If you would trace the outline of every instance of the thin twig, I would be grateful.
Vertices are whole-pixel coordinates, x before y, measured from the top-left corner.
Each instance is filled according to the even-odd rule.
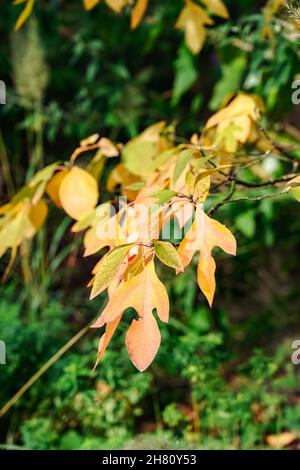
[[[13,397],[0,409],[0,418],[4,416],[9,410],[24,394],[53,364],[66,352],[88,332],[93,322],[83,328],[72,338],[58,351],[31,377]]]
[[[226,204],[232,203],[247,202],[259,202],[266,199],[270,199],[281,196],[282,195],[286,193],[286,190],[284,190],[278,193],[277,193],[260,196],[255,197],[251,198],[252,197],[242,197],[234,199],[224,199],[214,206],[208,211],[208,215],[212,215],[223,206]]]

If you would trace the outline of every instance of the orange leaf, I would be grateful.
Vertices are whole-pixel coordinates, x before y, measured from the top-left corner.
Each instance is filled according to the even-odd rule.
[[[96,6],[100,1],[101,0],[83,0],[84,6],[86,10],[90,10]]]
[[[169,301],[166,288],[158,278],[155,272],[154,262],[152,260],[143,270],[142,272],[119,286],[116,290],[99,318],[93,326],[97,328],[102,326],[106,323],[113,321],[128,308],[131,307],[137,311],[140,317],[144,317],[151,314],[154,308],[157,308],[157,313],[161,321],[168,322],[169,314]]]
[[[236,241],[232,233],[223,225],[217,221],[212,219],[205,214],[203,210],[198,209],[196,213],[196,217],[192,226],[181,243],[178,251],[182,258],[183,267],[189,265],[196,251],[200,251],[200,255],[197,274],[198,276],[198,283],[200,288],[206,297],[210,305],[212,305],[216,287],[215,278],[215,273],[216,265],[211,253],[215,246],[220,248],[227,253],[232,255],[236,255]]]
[[[135,29],[140,23],[146,11],[148,4],[148,0],[137,0],[137,1],[131,12],[131,29]]]
[[[293,443],[298,437],[299,439],[299,433],[287,432],[283,432],[283,433],[276,435],[268,435],[266,439],[267,443],[271,448],[276,449],[285,447]]]
[[[106,327],[105,332],[102,336],[99,341],[98,348],[98,354],[96,363],[94,367],[94,369],[96,368],[98,364],[101,360],[105,351],[111,340],[117,328],[122,317],[122,314],[113,321],[107,324]]]
[[[156,320],[152,314],[151,314],[137,320],[133,320],[131,325],[126,334],[126,345],[129,356],[132,362],[139,371],[142,372],[151,364],[155,357],[159,348],[161,340],[161,335]]]

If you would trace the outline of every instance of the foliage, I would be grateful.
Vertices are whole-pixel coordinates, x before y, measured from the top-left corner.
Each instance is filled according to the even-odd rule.
[[[2,428],[4,440],[30,448],[91,448],[157,446],[157,438],[164,447],[243,448],[297,446],[299,418],[296,369],[290,362],[290,338],[297,333],[299,312],[298,285],[299,220],[297,202],[300,198],[298,108],[291,103],[291,84],[298,76],[300,62],[298,4],[290,1],[288,7],[280,0],[234,2],[230,0],[138,1],[40,2],[39,1],[4,2],[0,25],[5,40],[0,48],[0,58],[7,87],[7,105],[1,106],[0,163],[0,239],[1,271],[8,284],[1,288],[1,338],[9,344],[11,361],[0,378],[2,404],[77,331],[102,313],[93,326],[106,328],[98,345],[99,370],[92,372],[97,329],[62,359],[18,402]],[[145,374],[137,374],[122,351],[124,341],[133,364]],[[93,301],[87,304],[84,286],[88,283]],[[134,439],[136,435],[147,432],[150,437]],[[205,307],[203,293],[212,308]],[[169,302],[172,310],[167,328]]]
[[[11,248],[11,263],[15,258],[17,250],[25,241],[33,237],[43,224],[48,212],[47,206],[43,198],[45,192],[58,207],[62,207],[68,215],[77,221],[73,228],[74,232],[87,230],[84,238],[85,256],[95,254],[109,246],[109,250],[96,264],[92,272],[94,277],[89,285],[93,287],[91,297],[95,297],[107,288],[110,295],[110,301],[93,327],[98,328],[107,325],[99,344],[97,361],[101,359],[126,309],[133,307],[139,315],[138,320],[133,320],[126,337],[126,345],[130,358],[139,370],[144,371],[155,357],[161,341],[160,332],[152,312],[155,307],[160,321],[167,322],[169,317],[169,300],[165,289],[155,273],[154,257],[180,272],[189,265],[196,251],[200,251],[198,270],[198,285],[212,306],[216,288],[215,277],[216,265],[211,253],[215,245],[232,255],[236,255],[236,240],[227,228],[205,214],[203,205],[209,196],[212,184],[217,190],[211,190],[212,196],[223,195],[225,186],[230,185],[230,192],[209,208],[208,214],[214,214],[222,205],[243,200],[260,200],[281,195],[285,189],[255,197],[245,196],[237,188],[273,186],[286,181],[294,194],[298,191],[299,177],[291,173],[300,162],[290,154],[287,163],[293,166],[290,172],[282,171],[278,179],[272,180],[263,167],[264,158],[273,150],[273,145],[257,124],[262,104],[254,97],[241,93],[225,107],[209,119],[200,136],[193,135],[191,143],[176,145],[173,129],[162,122],[151,126],[124,146],[113,143],[108,139],[95,134],[81,142],[81,146],[73,152],[69,162],[63,164],[52,164],[39,171],[13,198],[11,202],[1,208],[0,231],[1,255]],[[121,153],[121,161],[107,176],[107,190],[113,192],[117,186],[121,185],[121,194],[131,201],[120,204],[117,213],[110,198],[105,198],[99,206],[98,183],[107,161]],[[184,235],[177,252],[171,243],[170,222],[175,220],[183,230],[190,219],[194,219],[191,228]],[[85,170],[75,164],[83,153],[94,149],[98,149]],[[282,151],[274,151],[274,158],[286,158]],[[249,158],[247,145],[253,148],[254,156]],[[249,175],[241,179],[238,175],[245,174],[246,169]]]
[[[236,240],[228,229],[210,217],[223,205],[247,199],[256,201],[280,195],[285,189],[255,196],[243,194],[240,189],[270,187],[284,182],[294,195],[298,195],[299,178],[295,172],[299,165],[298,157],[270,139],[259,120],[264,108],[263,101],[254,95],[240,93],[226,102],[222,109],[208,119],[200,135],[194,134],[187,143],[178,144],[174,126],[167,126],[164,121],[154,124],[124,145],[95,134],[81,141],[80,146],[73,152],[69,161],[64,163],[50,164],[35,174],[10,202],[1,208],[0,231],[1,256],[11,248],[10,270],[18,249],[38,232],[46,219],[48,209],[43,197],[45,193],[72,218],[77,221],[73,228],[74,233],[86,230],[84,238],[85,256],[95,254],[109,246],[109,251],[101,257],[92,271],[93,278],[88,286],[93,286],[91,297],[95,297],[107,287],[110,298],[109,303],[93,326],[97,328],[107,325],[99,344],[97,362],[101,359],[126,309],[133,307],[139,315],[133,320],[126,337],[126,345],[130,358],[139,370],[144,371],[155,357],[161,341],[160,332],[152,310],[156,308],[160,321],[167,322],[169,317],[169,301],[164,287],[156,276],[154,262],[155,257],[180,272],[189,265],[196,251],[200,251],[197,275],[199,286],[211,306],[216,290],[215,273],[216,265],[211,251],[216,245],[232,256],[236,254]],[[194,52],[199,52],[204,38],[203,25],[211,23],[203,9],[188,0],[176,25],[186,30],[186,41]],[[286,160],[277,178],[264,169],[264,161],[271,153],[274,161]],[[177,252],[171,242],[174,235],[165,233],[166,228],[170,231],[171,222],[179,225],[182,230],[181,241]],[[216,14],[227,18],[227,11],[222,2],[203,2]],[[113,201],[119,185],[121,192],[130,202],[121,203],[116,211]],[[141,18],[147,4],[138,2],[132,12],[132,21],[137,22],[135,15]],[[97,150],[84,170],[79,165],[83,153]],[[120,156],[120,160],[108,174],[104,171],[110,160]],[[99,181],[105,182],[108,195],[103,194],[99,202]],[[123,2],[108,3],[118,13],[123,7]],[[86,9],[92,9],[99,2],[85,2]],[[204,209],[205,201],[210,207],[206,215]],[[185,233],[189,220],[193,226]],[[21,94],[25,95],[23,89],[17,80]],[[212,204],[214,197],[218,197],[218,203]],[[36,42],[36,33],[29,43]]]

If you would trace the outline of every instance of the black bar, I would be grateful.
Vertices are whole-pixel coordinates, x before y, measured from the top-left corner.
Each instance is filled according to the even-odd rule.
[[[151,466],[162,465],[173,465],[185,467],[190,466],[196,468],[200,467],[206,470],[206,465],[215,464],[223,467],[227,463],[252,464],[257,462],[261,464],[272,465],[273,468],[296,464],[299,468],[300,456],[296,451],[205,451],[188,451],[184,450],[168,451],[119,451],[117,450],[109,451],[20,451],[1,451],[0,456],[1,469],[5,463],[20,465],[29,464],[37,467],[44,463],[59,464],[67,463],[85,466],[84,470],[90,465],[96,469],[99,465],[103,468],[115,466],[120,466],[133,469],[145,467],[145,465]]]

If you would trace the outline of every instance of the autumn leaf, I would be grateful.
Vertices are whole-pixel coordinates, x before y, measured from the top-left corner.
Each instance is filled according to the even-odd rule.
[[[131,360],[135,367],[141,372],[147,369],[154,359],[160,346],[161,336],[156,320],[152,314],[150,314],[133,321],[127,332],[125,341],[128,353]]]
[[[44,222],[47,216],[48,212],[48,208],[46,203],[42,200],[41,200],[35,204],[31,205],[28,211],[28,217],[36,232],[40,229]]]
[[[196,150],[192,149],[186,149],[181,152],[180,153],[177,158],[172,178],[172,182],[175,184],[184,171],[186,169],[187,165],[193,156]]]
[[[130,249],[135,245],[133,243],[131,244],[119,246],[115,248],[102,258],[97,270],[95,277],[91,294],[90,299],[94,298],[104,291],[113,280],[116,274],[118,268],[120,264],[128,253]]]
[[[288,182],[286,186],[286,190],[291,192],[297,201],[300,202],[300,175]]]
[[[80,146],[83,147],[84,147],[95,144],[99,139],[99,137],[100,137],[98,133],[95,133],[85,138],[80,141]],[[86,2],[90,4],[90,5],[92,4],[94,5],[89,8],[93,8],[100,0],[93,0],[95,1]]]
[[[105,328],[105,332],[99,340],[98,349],[97,359],[94,368],[95,369],[102,358],[104,353],[108,346],[119,324],[122,317],[122,315],[119,315],[116,319],[111,322],[107,323]]]
[[[67,175],[69,170],[65,169],[56,173],[51,179],[48,184],[46,188],[46,191],[48,195],[55,204],[58,207],[62,207],[59,194],[60,186],[63,180]]]
[[[191,172],[186,173],[186,185],[187,189],[192,197],[194,202],[199,204],[204,203],[208,196],[211,182],[210,177],[204,169],[203,170],[199,170],[198,174],[194,174]]]
[[[134,308],[138,313],[140,317],[150,314],[155,307],[159,318],[164,322],[168,322],[169,314],[169,301],[165,286],[161,282],[156,275],[153,260],[143,270],[142,272],[119,286],[103,311],[101,315],[94,325],[95,328],[101,327],[106,323],[112,321],[121,314],[125,310],[130,307]]]
[[[205,25],[209,25],[213,24],[213,21],[202,8],[190,0],[186,0],[186,4],[181,12],[179,17],[176,23],[175,27],[179,29],[183,29],[185,33],[185,41],[187,45],[194,54],[198,54],[202,48],[205,41],[206,37]]]
[[[288,432],[283,432],[283,433],[276,435],[268,435],[266,439],[268,445],[273,449],[278,449],[286,447],[291,444],[295,441],[300,438],[300,433]]]
[[[200,254],[197,273],[199,287],[206,297],[210,305],[212,305],[216,287],[215,274],[216,265],[212,255],[212,251],[214,247],[218,247],[227,253],[232,255],[236,255],[236,241],[232,233],[223,225],[217,221],[212,219],[205,214],[203,210],[197,208],[196,216],[191,228],[186,235],[179,247],[178,251],[182,258],[182,263],[184,267],[189,265],[196,251],[200,251]]]
[[[114,11],[117,13],[120,13],[123,7],[126,2],[123,1],[125,0],[105,0],[106,4]]]
[[[148,5],[148,0],[137,0],[132,10],[131,15],[131,29],[135,29],[140,23],[147,9]]]
[[[160,260],[161,261],[168,266],[180,271],[184,270],[183,269],[183,268],[180,255],[178,253],[175,248],[170,242],[160,241],[155,241],[154,244],[155,253]]]
[[[19,247],[21,243],[25,240],[33,237],[43,224],[46,218],[48,211],[46,203],[43,201],[39,201],[35,204],[30,204],[20,203],[10,215],[9,212],[4,220],[6,222],[0,226],[0,257],[10,248],[14,250]]]
[[[244,144],[257,136],[254,132],[256,123],[258,120],[262,108],[262,104],[256,97],[242,93],[234,98],[229,104],[214,115],[209,119],[205,127],[204,136],[214,129],[213,138],[211,144],[213,143],[229,152],[235,152],[238,148],[238,144]]]
[[[225,19],[227,19],[229,18],[229,14],[227,9],[223,2],[220,0],[200,0],[205,6],[209,8],[209,9],[212,13]]]
[[[21,28],[23,24],[24,24],[31,14],[33,10],[35,2],[35,0],[25,0],[26,2],[26,4],[17,21],[15,25],[15,30],[17,30]],[[13,3],[15,4],[24,3],[24,0],[17,0]]]
[[[151,363],[154,358],[160,343],[160,336],[157,324],[152,312],[156,308],[158,316],[162,322],[167,322],[169,317],[169,299],[165,288],[155,273],[154,262],[150,261],[143,270],[143,271],[122,284],[115,289],[107,305],[99,318],[93,326],[94,328],[98,328],[108,323],[112,323],[120,317],[127,308],[131,307],[135,309],[139,316],[139,321],[133,320],[132,324],[127,334],[126,343],[131,360],[138,369],[142,371]],[[144,348],[139,347],[143,341]]]
[[[99,2],[100,4],[100,0],[83,0],[84,6],[86,10],[90,10],[95,7]]]
[[[83,217],[95,207],[99,198],[97,181],[86,171],[76,166],[74,166],[63,179],[59,188],[59,199],[63,208],[69,216],[76,220],[78,220]]]

